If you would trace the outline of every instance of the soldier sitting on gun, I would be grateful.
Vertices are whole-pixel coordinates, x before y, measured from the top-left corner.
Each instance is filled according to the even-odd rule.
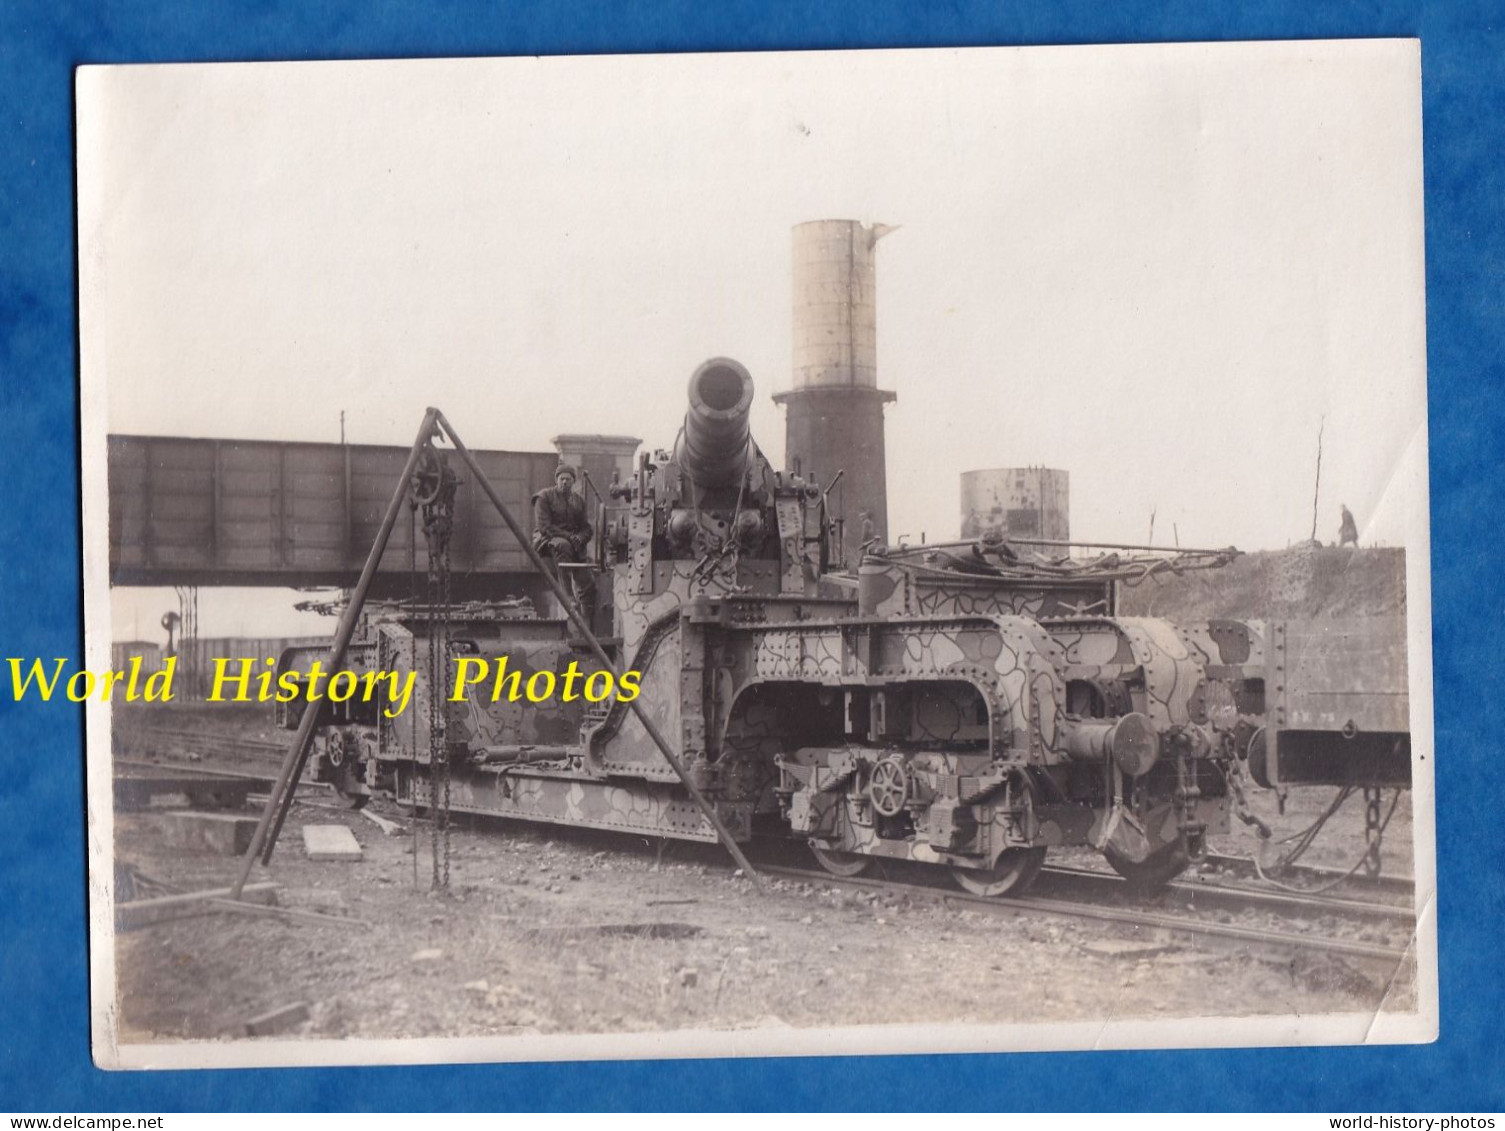
[[[586,517],[586,505],[582,496],[575,494],[576,468],[562,463],[554,474],[555,487],[543,489],[533,496],[534,516],[533,544],[552,574],[569,584],[571,579],[559,576],[564,574],[585,573],[575,594],[584,608],[589,608],[589,597],[594,587],[587,571],[559,571],[559,563],[583,563],[593,530]]]

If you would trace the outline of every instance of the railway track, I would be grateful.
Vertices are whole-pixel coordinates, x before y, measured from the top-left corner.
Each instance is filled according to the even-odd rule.
[[[290,742],[282,742],[193,730],[153,728],[149,730],[117,735],[115,747],[117,755],[139,755],[147,753],[162,755],[180,755],[195,754],[202,758],[245,760],[262,759],[277,762],[284,755]]]
[[[759,869],[765,874],[836,887],[881,892],[1006,915],[1026,914],[1064,916],[1206,940],[1255,945],[1288,951],[1304,951],[1378,962],[1391,966],[1405,960],[1410,945],[1393,945],[1208,920],[1077,900],[1030,895],[1001,899],[950,891],[931,886],[876,879],[838,877],[823,871],[765,864]]]
[[[1414,892],[1414,880],[1409,877],[1382,873],[1377,876],[1357,875],[1346,878],[1346,882],[1358,888],[1392,892],[1410,898]],[[1282,879],[1295,879],[1315,885],[1345,879],[1345,873],[1339,869],[1303,864],[1295,864],[1287,867],[1281,874]],[[1203,862],[1205,866],[1243,878],[1257,877],[1252,861],[1246,857],[1208,853]]]
[[[1234,884],[1198,877],[1173,881],[1155,894],[1156,898],[1205,907],[1227,907],[1238,910],[1254,906],[1286,914],[1316,916],[1331,915],[1414,923],[1414,909],[1409,902],[1302,893],[1242,884]],[[1105,892],[1129,893],[1127,882],[1115,874],[1091,868],[1047,863],[1037,884],[1044,883],[1055,887],[1099,888]]]
[[[178,774],[211,778],[224,778],[263,783],[269,787],[275,780],[275,774],[262,771],[206,766],[200,763],[124,758],[116,758],[112,761],[117,776],[134,776],[152,772],[171,771]]]
[[[117,738],[111,761],[116,773],[138,774],[153,771],[165,771],[261,781],[269,787],[276,778],[288,746],[276,741],[163,729],[155,730]],[[311,785],[305,773],[301,783]]]

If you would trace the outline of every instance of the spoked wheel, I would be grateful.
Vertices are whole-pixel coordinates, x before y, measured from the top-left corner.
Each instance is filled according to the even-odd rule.
[[[434,502],[438,497],[443,486],[443,479],[446,469],[442,458],[431,442],[425,444],[421,451],[410,482],[411,493],[415,502],[420,505]]]
[[[335,731],[321,742],[320,750],[329,770],[333,771],[329,784],[342,805],[350,810],[359,810],[369,802],[369,794],[357,787],[363,784],[364,772],[359,761],[362,751],[360,741],[353,736],[347,736]]]
[[[1043,847],[1005,849],[992,869],[951,868],[951,876],[963,890],[978,896],[991,897],[1022,894],[1034,881],[1044,864],[1047,849]]]
[[[854,853],[825,849],[811,843],[811,851],[818,863],[829,873],[842,878],[851,878],[859,876],[868,870],[872,863],[872,857]]]
[[[908,800],[910,791],[908,771],[902,762],[893,757],[876,763],[871,772],[868,789],[870,799],[875,810],[883,816],[892,817],[899,814]]]
[[[1189,864],[1189,858],[1179,841],[1154,852],[1145,861],[1133,861],[1121,855],[1110,846],[1104,854],[1110,865],[1138,891],[1151,892],[1164,887],[1178,876]]]

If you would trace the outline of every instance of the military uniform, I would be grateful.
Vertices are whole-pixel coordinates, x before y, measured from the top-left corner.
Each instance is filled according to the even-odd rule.
[[[533,496],[534,516],[533,545],[540,554],[560,561],[571,562],[582,561],[593,530],[586,517],[586,504],[580,494],[574,492],[566,493],[554,486],[540,491]]]

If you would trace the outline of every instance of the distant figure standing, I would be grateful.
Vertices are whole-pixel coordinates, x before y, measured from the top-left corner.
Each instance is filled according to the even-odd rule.
[[[1340,504],[1341,514],[1341,520],[1339,536],[1339,547],[1350,544],[1358,548],[1358,533],[1354,517],[1346,506]]]

